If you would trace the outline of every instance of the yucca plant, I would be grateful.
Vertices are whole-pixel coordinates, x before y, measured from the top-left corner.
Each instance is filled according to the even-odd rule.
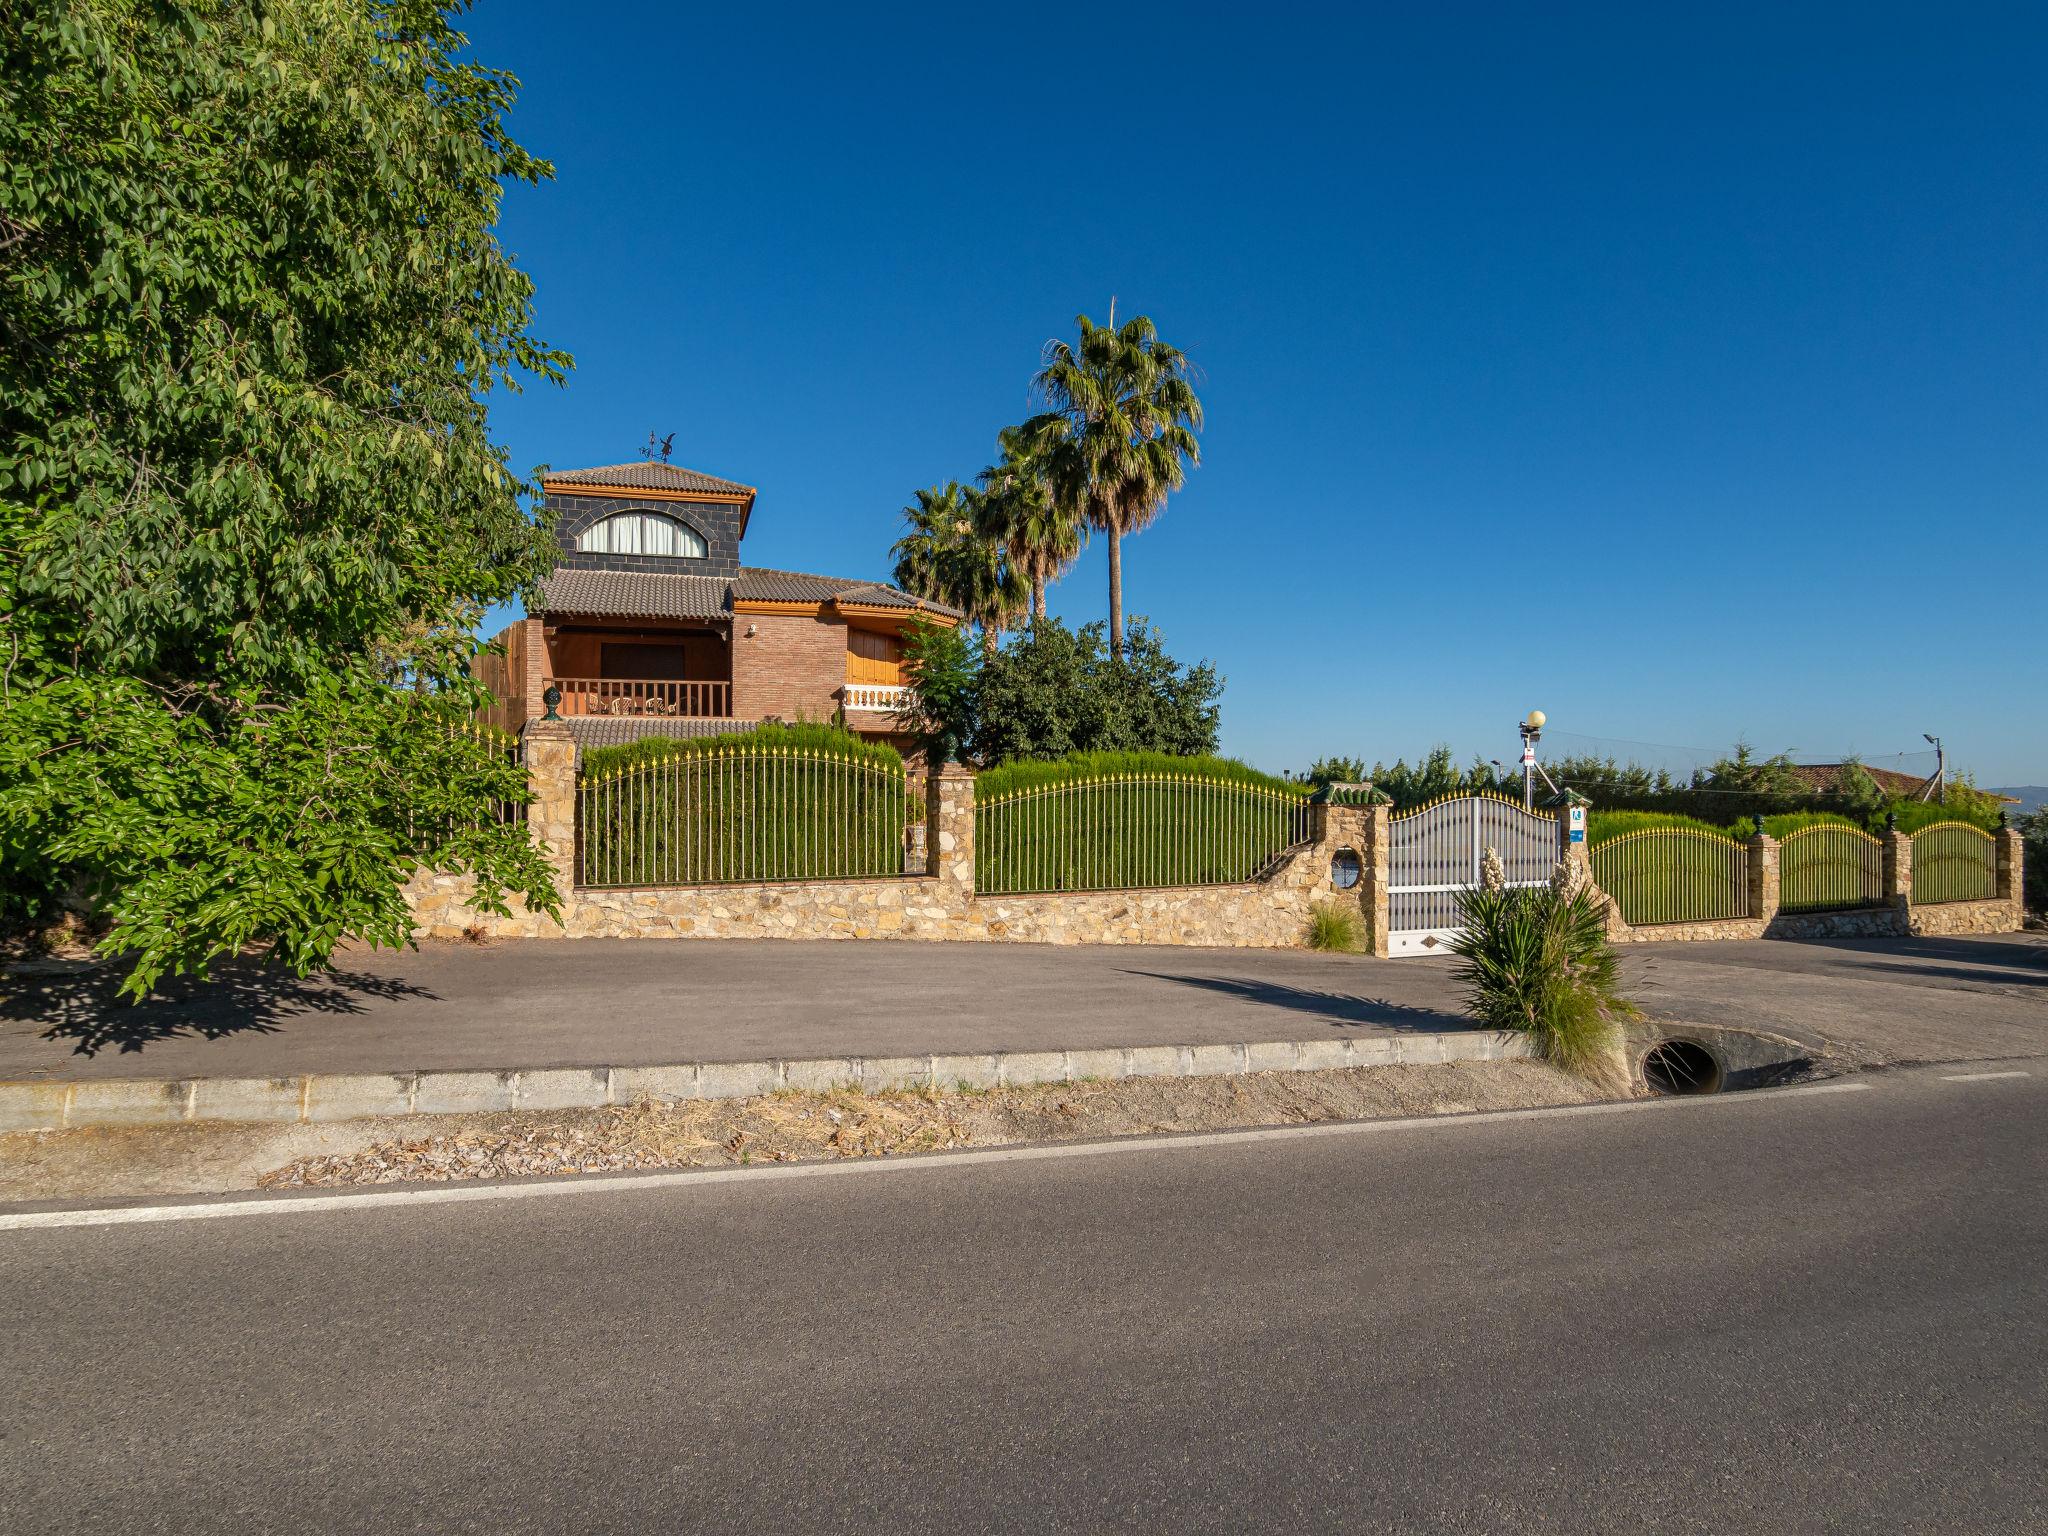
[[[1489,890],[1482,887],[1465,892],[1460,899],[1463,930],[1450,945],[1459,962],[1453,974],[1464,987],[1472,1014],[1490,1027],[1532,1034],[1542,1057],[1561,1067],[1590,1076],[1601,1076],[1616,1038],[1616,1021],[1636,1011],[1620,994],[1618,959],[1606,936],[1603,899],[1588,889],[1524,888]]]

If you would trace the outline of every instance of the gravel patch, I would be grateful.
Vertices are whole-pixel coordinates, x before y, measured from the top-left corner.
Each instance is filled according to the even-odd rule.
[[[1065,1083],[982,1091],[780,1093],[756,1098],[549,1112],[506,1112],[279,1126],[206,1124],[0,1134],[0,1202],[528,1177],[908,1155],[925,1151],[1571,1104],[1602,1096],[1586,1083],[1532,1060]]]

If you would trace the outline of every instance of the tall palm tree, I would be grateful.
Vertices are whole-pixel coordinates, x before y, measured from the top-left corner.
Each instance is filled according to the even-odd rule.
[[[1033,387],[1049,409],[1025,425],[1032,439],[1047,444],[1048,476],[1056,497],[1109,539],[1110,633],[1113,653],[1121,657],[1123,637],[1121,538],[1145,528],[1163,510],[1167,497],[1184,484],[1187,469],[1198,464],[1202,407],[1190,381],[1191,367],[1184,353],[1160,340],[1151,319],[1141,315],[1116,328],[1112,305],[1110,325],[1096,326],[1086,314],[1077,317],[1078,343],[1048,342]]]
[[[982,536],[1000,545],[1029,584],[1033,618],[1046,618],[1046,586],[1064,575],[1078,557],[1085,537],[1085,526],[1071,504],[1053,494],[1049,481],[1051,434],[1014,426],[999,433],[1000,462],[981,473],[982,493],[977,509],[977,527]]]
[[[993,654],[1001,632],[1029,603],[1030,590],[1023,573],[1010,562],[1001,545],[977,532],[979,492],[951,481],[915,492],[914,503],[903,510],[907,531],[892,547],[895,584],[916,595],[960,609],[980,629],[985,654]]]

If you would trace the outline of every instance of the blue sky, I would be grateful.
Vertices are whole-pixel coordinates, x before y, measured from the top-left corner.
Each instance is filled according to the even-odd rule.
[[[1935,731],[1983,783],[2048,783],[2041,603],[2048,454],[2048,142],[2038,85],[2048,67],[2048,12],[2039,8],[1514,6],[1055,10],[592,6],[485,0],[467,23],[479,57],[522,77],[516,136],[557,164],[555,181],[508,197],[502,238],[538,283],[538,332],[578,358],[570,384],[500,401],[493,420],[519,468],[635,458],[650,429],[676,433],[675,461],[759,486],[750,563],[878,576],[912,490],[984,466],[998,428],[1026,416],[1037,350],[1081,313],[1147,313],[1203,370],[1204,463],[1154,527],[1125,545],[1126,605],[1158,623],[1172,652],[1222,669],[1224,749],[1275,769],[1330,751],[1409,758],[1437,743],[1510,759],[1521,713],[1545,708],[1564,747],[1637,741],[1655,762],[1732,743],[1883,761]],[[1105,616],[1107,568],[1098,542],[1052,597],[1070,623]]]

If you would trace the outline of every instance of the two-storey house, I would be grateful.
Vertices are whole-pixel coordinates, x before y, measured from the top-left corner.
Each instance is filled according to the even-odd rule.
[[[542,584],[534,612],[497,636],[503,651],[484,657],[479,674],[499,697],[491,720],[514,731],[544,713],[547,688],[560,689],[559,712],[583,746],[610,744],[648,734],[703,735],[779,720],[842,718],[857,733],[901,741],[903,634],[914,619],[955,625],[959,612],[878,582],[746,566],[740,556],[756,497],[756,488],[660,462],[650,461],[551,473],[542,480],[547,504],[558,516],[561,563]]]

